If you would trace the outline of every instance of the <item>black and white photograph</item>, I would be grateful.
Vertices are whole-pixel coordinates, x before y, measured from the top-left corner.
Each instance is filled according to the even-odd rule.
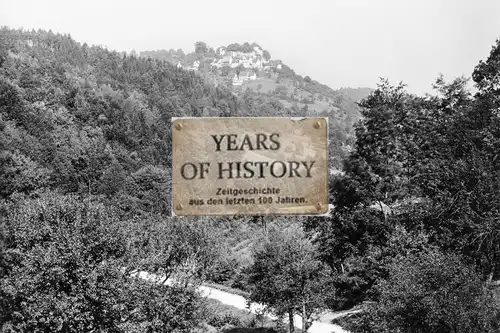
[[[500,0],[253,0],[129,1],[0,0],[0,333],[496,333],[500,333]]]

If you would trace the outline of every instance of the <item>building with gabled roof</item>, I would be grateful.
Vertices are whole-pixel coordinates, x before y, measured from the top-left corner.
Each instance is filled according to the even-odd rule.
[[[235,86],[241,86],[244,80],[242,75],[241,77],[241,72],[240,74],[236,73],[235,74],[233,78],[232,83]]]
[[[226,52],[226,47],[223,46],[219,48],[218,51],[220,56],[224,56]]]
[[[263,51],[260,47],[256,46],[254,46],[253,49],[255,53],[261,56],[263,56]]]
[[[244,70],[239,73],[235,73],[235,76],[233,78],[233,85],[243,85],[241,84],[245,81],[252,80],[256,80],[257,77],[255,72],[253,70],[249,71],[248,70]]]

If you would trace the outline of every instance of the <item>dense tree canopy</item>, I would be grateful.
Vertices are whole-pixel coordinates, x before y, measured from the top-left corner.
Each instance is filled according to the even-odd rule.
[[[170,331],[173,324],[191,321],[194,328],[201,317],[201,304],[196,293],[185,286],[211,278],[230,286],[248,289],[244,269],[251,259],[250,248],[254,237],[261,233],[261,225],[242,219],[205,219],[183,222],[170,218],[171,148],[170,118],[177,116],[284,116],[295,114],[273,96],[250,93],[237,97],[226,87],[209,85],[194,72],[179,69],[174,65],[196,54],[185,55],[182,50],[154,51],[140,55],[120,53],[100,47],[77,43],[70,36],[44,31],[27,31],[2,28],[0,32],[0,192],[2,211],[9,211],[9,216],[1,221],[0,270],[2,285],[2,302],[9,310],[2,313],[2,326],[23,330],[66,330],[62,309],[71,300],[79,299],[82,314],[70,314],[73,319],[65,324],[80,330],[81,325],[108,330],[142,330],[136,327],[147,327],[152,331]],[[170,321],[165,317],[154,325],[148,322],[156,312],[151,308],[164,300],[162,293],[197,305]],[[158,274],[162,279],[175,278],[180,284],[178,289],[146,287],[126,274],[142,269]],[[99,210],[99,221],[82,219],[81,215],[88,209]],[[34,229],[28,236],[33,244],[29,246],[18,240],[28,228]],[[52,220],[36,215],[42,208],[53,213]],[[94,251],[103,254],[91,262],[85,256]],[[47,312],[36,313],[45,300],[50,301]],[[55,288],[45,290],[41,285],[50,279]],[[150,303],[140,302],[141,294],[152,298]],[[21,308],[29,295],[35,295],[26,308]],[[207,52],[205,43],[198,43],[198,51]],[[243,44],[244,49],[253,49],[257,44]],[[47,230],[32,227],[50,223]],[[173,304],[166,302],[163,309],[170,311]],[[102,299],[103,304],[93,303],[95,297]],[[94,242],[100,248],[84,247]],[[38,273],[30,269],[35,266],[43,270]],[[74,279],[79,287],[69,288]],[[60,223],[61,215],[69,225]],[[56,295],[63,295],[63,301],[58,301]],[[222,232],[227,238],[217,238]],[[29,284],[30,279],[41,283]],[[129,317],[127,311],[137,314]]]
[[[421,97],[407,93],[403,84],[393,85],[383,79],[377,89],[361,102],[363,120],[357,125],[355,149],[344,164],[345,175],[333,177],[331,193],[335,208],[331,217],[319,222],[313,218],[305,224],[306,228],[320,234],[316,238],[322,257],[339,275],[335,282],[338,287],[337,302],[339,306],[365,300],[375,301],[361,321],[350,327],[356,332],[420,332],[429,331],[452,332],[493,332],[498,330],[500,306],[494,296],[500,279],[499,258],[500,225],[498,218],[500,212],[499,161],[500,118],[498,112],[498,61],[500,44],[497,42],[487,60],[476,67],[472,76],[479,91],[473,96],[467,88],[467,79],[461,77],[446,83],[441,75],[435,82],[436,95]]]
[[[206,43],[201,41],[199,41],[195,43],[195,52],[199,54],[207,53],[208,52],[208,48]]]
[[[499,328],[498,286],[500,282],[500,157],[500,40],[494,45],[487,59],[476,66],[472,75],[478,93],[470,93],[465,77],[446,82],[442,76],[435,81],[435,95],[421,97],[408,93],[403,84],[392,85],[386,79],[356,106],[349,90],[335,91],[311,79],[305,80],[286,66],[274,73],[282,86],[270,93],[243,91],[237,95],[224,85],[213,86],[196,73],[177,68],[174,63],[201,59],[200,53],[213,53],[202,41],[195,44],[195,52],[185,55],[182,50],[152,51],[136,56],[76,42],[68,35],[1,28],[0,33],[0,303],[0,324],[3,330],[21,331],[184,332],[196,328],[205,318],[204,303],[194,288],[206,279],[248,291],[252,300],[262,302],[277,314],[299,314],[309,320],[320,308],[342,309],[370,301],[359,318],[345,324],[354,332],[496,332]],[[330,99],[332,108],[321,115],[329,118],[330,166],[343,166],[344,173],[330,176],[330,198],[335,207],[330,216],[307,218],[301,229],[289,219],[207,218],[180,220],[170,217],[171,165],[171,118],[178,116],[316,116],[308,101],[299,106],[297,99],[286,108],[281,98],[289,98],[285,84],[288,79],[315,98]],[[170,285],[146,283],[129,275],[143,269],[177,282]],[[228,45],[228,50],[247,52],[258,44]]]
[[[309,321],[313,315],[321,312],[324,307],[329,288],[328,283],[328,271],[318,257],[318,252],[314,245],[304,236],[301,228],[294,224],[283,230],[271,230],[268,237],[254,249],[253,257],[254,262],[247,271],[251,294],[249,299],[266,305],[270,311],[279,315],[287,313],[289,317],[290,331],[294,330],[293,314],[298,313],[303,317],[303,331],[307,331]]]

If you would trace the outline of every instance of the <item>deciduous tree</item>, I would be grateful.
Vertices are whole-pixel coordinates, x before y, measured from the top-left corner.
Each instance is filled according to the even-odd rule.
[[[284,230],[273,230],[269,232],[269,237],[264,239],[253,251],[253,263],[248,272],[248,282],[251,293],[249,300],[267,305],[269,311],[279,314],[288,313],[290,332],[294,331],[293,317],[295,313],[302,315],[303,325],[303,331],[307,331],[312,316],[323,308],[328,288],[328,271],[318,257],[318,251],[297,225],[293,225]]]

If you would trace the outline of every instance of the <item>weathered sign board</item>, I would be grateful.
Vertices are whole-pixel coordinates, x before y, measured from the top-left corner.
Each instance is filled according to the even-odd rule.
[[[285,118],[250,117],[246,118],[172,118],[172,214],[178,216],[223,215],[321,215],[328,212],[327,177],[328,168],[327,149],[328,126],[326,118]]]

